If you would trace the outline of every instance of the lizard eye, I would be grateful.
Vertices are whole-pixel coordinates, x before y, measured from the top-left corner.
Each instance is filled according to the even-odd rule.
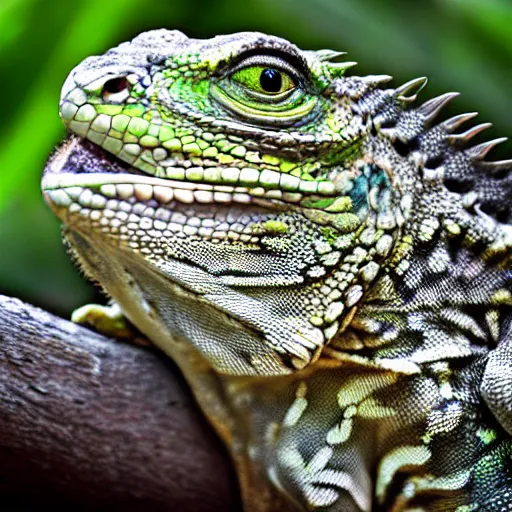
[[[212,84],[210,93],[214,99],[224,107],[239,117],[257,124],[280,125],[290,125],[298,123],[312,111],[317,102],[317,96],[312,92],[307,78],[286,60],[276,56],[264,55],[257,55],[246,58]]]
[[[111,103],[120,103],[126,99],[129,95],[131,86],[129,82],[126,77],[118,77],[109,80],[103,85],[102,94],[103,99]]]

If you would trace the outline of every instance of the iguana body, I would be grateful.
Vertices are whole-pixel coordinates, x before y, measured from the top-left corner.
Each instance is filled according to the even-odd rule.
[[[456,133],[472,113],[437,123],[433,120],[454,94],[443,95],[415,108],[409,106],[426,80],[415,80],[397,89],[383,88],[388,76],[344,77],[352,63],[335,62],[341,54],[328,50],[306,52],[281,39],[251,32],[205,40],[189,39],[179,32],[162,30],[145,33],[99,57],[88,58],[71,73],[62,90],[61,117],[74,136],[49,160],[43,181],[46,199],[65,224],[65,237],[84,271],[102,286],[134,324],[178,363],[205,413],[228,446],[238,469],[246,511],[337,511],[512,511],[512,291],[511,163],[482,161],[497,141],[468,148],[466,142],[488,124]]]

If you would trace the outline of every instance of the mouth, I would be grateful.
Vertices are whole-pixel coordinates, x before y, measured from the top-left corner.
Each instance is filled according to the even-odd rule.
[[[215,185],[206,183],[165,179],[148,175],[112,156],[99,147],[85,140],[72,136],[56,152],[47,163],[42,180],[42,189],[47,203],[53,208],[59,210],[65,207],[71,214],[79,206],[83,208],[99,209],[105,206],[109,199],[127,200],[131,198],[146,203],[155,201],[161,204],[168,204],[174,201],[183,204],[206,204],[210,203],[221,204],[239,203],[248,204],[252,200],[247,187],[223,185]],[[275,192],[270,199],[277,199]],[[262,194],[254,197],[266,197]]]
[[[53,209],[61,207],[70,208],[75,201],[84,208],[97,208],[107,200],[116,198],[125,200],[131,197],[144,201],[156,200],[161,203],[167,204],[173,201],[184,204],[214,204],[219,205],[235,203],[246,204],[286,204],[290,205],[299,204],[306,198],[312,200],[335,196],[333,183],[312,181],[266,169],[260,170],[253,168],[206,168],[189,166],[175,169],[175,179],[156,177],[143,172],[110,154],[97,145],[75,136],[70,136],[48,161],[42,178],[42,188],[46,200]]]

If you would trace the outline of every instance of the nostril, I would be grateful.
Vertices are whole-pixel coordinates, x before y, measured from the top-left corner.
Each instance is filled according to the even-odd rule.
[[[129,87],[129,81],[124,77],[119,77],[114,79],[108,80],[104,85],[103,91],[109,93],[115,93],[120,92]]]
[[[122,99],[117,95],[121,96],[121,93],[129,93],[128,92],[130,88],[130,84],[126,77],[119,77],[108,80],[103,86],[102,94],[104,100]]]

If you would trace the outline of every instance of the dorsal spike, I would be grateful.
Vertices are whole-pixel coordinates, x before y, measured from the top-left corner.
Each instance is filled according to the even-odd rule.
[[[460,127],[461,125],[477,116],[479,114],[476,112],[472,112],[470,113],[466,113],[458,115],[448,119],[441,123],[441,125],[445,130],[446,132],[450,133]]]
[[[331,63],[327,63],[327,68],[328,66],[329,71],[334,78],[339,77],[344,75],[345,71],[357,65],[357,62],[348,61],[350,62]]]
[[[393,79],[393,77],[389,75],[366,75],[368,76],[361,77],[361,80],[367,84],[371,86],[377,86],[383,83],[387,83]]]
[[[486,167],[490,169],[492,173],[494,171],[496,172],[504,170],[512,170],[512,159],[507,159],[509,160],[492,161],[488,162],[484,162]]]
[[[352,61],[346,61],[348,62],[344,62],[328,63],[327,65],[330,70],[341,70],[345,71],[345,70],[355,66],[359,63]]]
[[[332,61],[342,56],[347,55],[347,53],[328,49],[322,49],[315,52],[320,61],[324,61],[328,61],[326,62]]]
[[[457,92],[449,92],[429,100],[418,107],[417,112],[425,117],[425,121],[428,123],[432,121],[447,104],[455,98],[461,94]]]
[[[412,80],[406,83],[399,87],[395,91],[395,96],[398,100],[406,102],[410,102],[415,101],[418,93],[424,88],[428,81],[427,77],[421,77]],[[409,94],[412,96],[407,96]]]
[[[484,158],[495,146],[508,140],[508,137],[501,137],[475,146],[470,148],[466,150],[466,154],[473,160],[480,160]]]
[[[483,123],[478,125],[477,125],[460,134],[448,135],[447,139],[451,143],[463,143],[468,141],[483,131],[492,127],[492,123]]]

